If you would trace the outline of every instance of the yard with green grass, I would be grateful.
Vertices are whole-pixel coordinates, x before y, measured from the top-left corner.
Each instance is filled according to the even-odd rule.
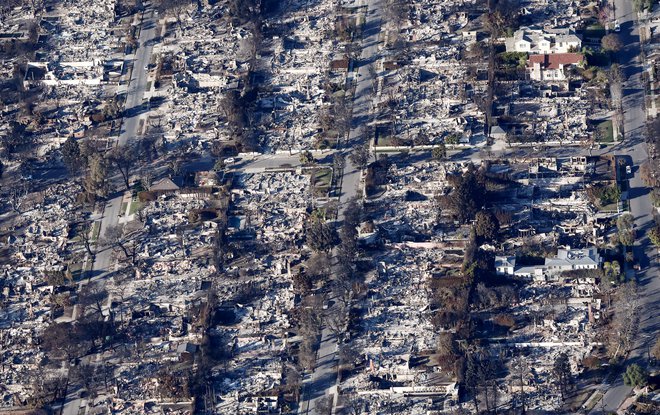
[[[597,127],[600,131],[599,137],[601,137],[599,141],[601,143],[610,143],[614,142],[613,129],[613,125],[611,120],[607,120],[599,123]]]
[[[378,147],[391,146],[395,146],[395,141],[394,137],[390,136],[380,136],[377,138],[376,145]]]
[[[326,187],[330,186],[332,175],[332,169],[316,169],[313,174],[313,182],[315,187]]]
[[[96,241],[98,239],[100,231],[101,223],[100,221],[95,221],[92,225],[91,235],[91,239],[92,241]]]
[[[596,391],[586,403],[585,402],[584,408],[587,412],[588,411],[592,410],[601,399],[604,393],[600,391]]]
[[[328,168],[322,168],[316,169],[312,172],[311,180],[313,191],[316,196],[327,196],[329,190],[331,185],[332,175],[332,169]]]
[[[616,212],[618,209],[618,202],[613,202],[611,203],[600,207],[597,209],[601,212]]]
[[[606,33],[605,27],[598,23],[589,26],[584,29],[584,37],[587,38],[596,39],[600,40]]]
[[[136,199],[132,200],[129,208],[129,213],[127,214],[131,215],[133,214],[143,206],[144,204],[145,203],[141,202],[135,198]]]

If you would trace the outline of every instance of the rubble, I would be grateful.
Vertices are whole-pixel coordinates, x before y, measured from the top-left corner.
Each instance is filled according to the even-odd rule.
[[[300,411],[421,414],[518,408],[523,397],[528,412],[574,412],[582,403],[563,401],[557,372],[589,387],[605,363],[630,351],[639,313],[633,275],[640,269],[635,215],[630,215],[636,154],[615,154],[619,147],[600,147],[620,138],[613,65],[606,74],[599,40],[592,38],[606,11],[593,2],[528,1],[514,11],[504,0],[489,7],[484,1],[279,2],[62,0],[0,8],[0,75],[3,104],[0,114],[0,413],[36,408],[75,413],[291,413]]]

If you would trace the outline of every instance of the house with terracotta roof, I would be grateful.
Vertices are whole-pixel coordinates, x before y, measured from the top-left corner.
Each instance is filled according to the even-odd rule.
[[[579,53],[557,53],[553,54],[531,55],[527,62],[527,69],[532,80],[543,81],[562,81],[567,79],[565,70],[570,66],[581,66],[584,61],[584,56]]]

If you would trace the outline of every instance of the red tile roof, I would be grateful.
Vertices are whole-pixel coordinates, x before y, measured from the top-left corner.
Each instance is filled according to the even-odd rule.
[[[559,54],[531,55],[529,58],[527,63],[530,68],[536,63],[540,63],[543,69],[558,69],[560,65],[574,65],[582,62],[584,58],[582,54],[576,53],[557,53]]]

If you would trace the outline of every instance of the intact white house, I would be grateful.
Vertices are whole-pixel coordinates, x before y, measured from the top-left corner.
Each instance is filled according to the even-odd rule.
[[[561,273],[565,271],[595,269],[600,267],[602,260],[595,246],[583,249],[572,249],[569,247],[565,249],[559,249],[557,255],[553,258],[546,258],[544,265],[526,266],[517,266],[515,257],[509,256],[496,256],[495,261],[496,273],[499,275],[510,275],[527,278],[531,278],[537,281],[545,281],[557,279]]]
[[[563,81],[567,79],[566,69],[570,66],[579,66],[583,65],[584,59],[583,55],[578,53],[558,53],[556,54],[531,55],[527,62],[527,69],[532,80],[541,81]]]
[[[522,27],[514,33],[513,37],[506,38],[505,43],[507,52],[524,52],[532,54],[543,54],[566,53],[580,50],[582,45],[581,40],[571,28],[552,29]]]

